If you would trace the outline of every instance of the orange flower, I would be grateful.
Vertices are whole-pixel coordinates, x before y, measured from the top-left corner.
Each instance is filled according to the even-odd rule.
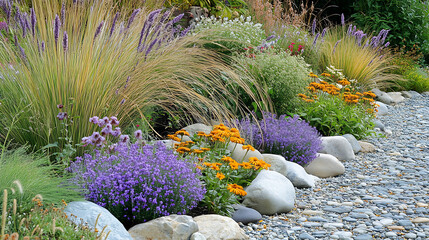
[[[201,170],[204,170],[204,168],[198,165],[196,165],[196,169],[197,168]]]
[[[341,79],[343,80],[338,81],[338,83],[344,86],[350,85],[351,83],[346,79]]]
[[[304,99],[308,97],[304,94],[300,94],[302,93],[298,94],[298,96]]]
[[[207,137],[208,135],[205,133],[201,131],[198,131],[197,134],[197,136]]]
[[[225,178],[225,175],[219,172],[216,174],[216,177],[221,180]]]
[[[189,148],[185,147],[179,147],[176,151],[180,153],[190,152],[191,150]]]
[[[230,166],[232,170],[234,170],[238,169],[239,165],[239,163],[234,160],[234,161],[229,162],[229,166]]]
[[[211,149],[209,148],[201,148],[201,150],[205,151],[209,151]]]
[[[225,157],[221,158],[221,160],[227,162],[231,162],[235,161],[235,160],[228,156],[223,156]]]
[[[235,184],[228,184],[227,189],[231,192],[237,195],[244,196],[248,194],[244,191],[242,186]]]
[[[259,160],[259,159],[255,157],[251,157],[248,159],[249,163],[253,164],[257,164]]]
[[[234,133],[239,133],[239,130],[235,128],[231,128],[230,131]]]
[[[243,145],[242,148],[244,150],[249,150],[247,151],[251,150],[249,151],[255,151],[255,148],[250,145]]]
[[[309,76],[313,78],[318,78],[318,76],[312,72],[311,73],[310,71]]]
[[[174,134],[179,135],[183,135],[190,136],[190,134],[185,130],[183,129],[178,131]]]
[[[193,153],[199,154],[205,152],[203,150],[199,149],[193,149]]]
[[[252,167],[252,165],[248,162],[244,162],[240,164],[239,165],[245,169],[251,169]]]
[[[231,136],[230,141],[234,143],[244,144],[245,140],[244,138],[232,137]]]

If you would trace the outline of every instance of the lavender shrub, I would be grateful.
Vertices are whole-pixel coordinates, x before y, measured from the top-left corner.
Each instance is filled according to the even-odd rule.
[[[321,146],[321,138],[316,128],[310,126],[307,122],[300,120],[298,116],[294,116],[293,118],[282,115],[277,119],[276,114],[266,113],[263,113],[264,119],[258,122],[249,118],[238,121],[238,125],[240,132],[251,145],[255,146],[262,152],[282,155],[287,160],[303,165],[307,164],[317,157],[317,152]]]
[[[205,190],[199,180],[200,171],[191,163],[181,159],[161,143],[153,145],[146,145],[142,147],[138,144],[133,144],[129,146],[125,143],[119,143],[114,154],[104,154],[96,149],[94,156],[87,154],[79,158],[69,167],[69,171],[75,174],[74,181],[85,190],[85,198],[107,209],[127,227],[159,217],[174,214],[184,214],[198,204],[205,194]]]

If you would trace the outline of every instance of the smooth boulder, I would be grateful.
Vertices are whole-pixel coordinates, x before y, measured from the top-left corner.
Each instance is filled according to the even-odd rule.
[[[77,225],[82,224],[82,222],[87,223],[90,228],[94,229],[94,226],[100,233],[104,227],[106,227],[103,233],[105,237],[108,234],[107,240],[131,240],[133,239],[127,231],[121,222],[115,217],[106,209],[94,203],[87,201],[75,201],[67,204],[67,206],[64,211],[68,218]],[[95,226],[96,221],[97,225]]]
[[[255,148],[255,151],[247,150],[243,150],[242,148],[243,146],[244,145],[231,142],[228,145],[227,149],[230,151],[231,151],[231,158],[235,160],[240,163],[244,161],[249,161],[247,160],[251,157],[255,157],[259,159],[263,159],[263,157],[261,153],[257,150]]]
[[[241,205],[237,205],[233,208],[235,208],[235,210],[231,217],[234,221],[244,223],[242,224],[255,223],[259,221],[262,220],[262,216],[259,212],[254,209],[250,208]]]
[[[392,98],[385,92],[379,90],[379,89],[376,88],[371,90],[375,95],[376,93],[376,98],[377,100],[386,104],[392,104],[393,102]]]
[[[390,92],[386,94],[389,95],[391,98],[394,104],[396,104],[405,100],[405,98],[403,97],[401,92]]]
[[[306,172],[304,168],[300,165],[296,163],[292,162],[286,160],[283,156],[274,154],[262,154],[265,162],[271,164],[270,170],[275,171],[283,175],[289,179],[295,187],[302,188],[307,188],[315,186],[315,179]]]
[[[329,154],[319,154],[319,156],[311,162],[305,167],[304,168],[307,172],[308,173],[316,176],[322,178],[332,177],[344,174],[345,172],[345,168],[343,164],[335,157]]]
[[[185,130],[192,136],[198,132],[201,131],[207,134],[211,134],[209,133],[211,132],[213,128],[214,127],[210,126],[200,123],[197,123],[184,127],[184,131]]]
[[[376,112],[376,116],[380,116],[387,115],[388,113],[388,109],[387,105],[381,102],[378,101],[374,102],[378,105]]]
[[[202,234],[208,240],[216,240],[220,239],[227,240],[241,240],[248,239],[248,237],[245,233],[243,229],[241,229],[237,222],[236,222],[231,218],[219,215],[213,214],[207,215],[201,215],[194,218],[194,220],[198,225],[199,230],[198,232]]]
[[[342,136],[349,142],[352,147],[353,151],[355,154],[359,152],[361,149],[361,147],[358,142],[356,138],[351,134],[346,134]]]
[[[262,170],[246,189],[247,194],[244,198],[243,205],[252,208],[265,215],[272,215],[278,213],[287,213],[293,209],[295,201],[295,189],[292,183],[283,175],[277,172],[268,170]]]
[[[319,153],[329,154],[334,156],[339,160],[355,160],[355,155],[352,147],[349,142],[345,137],[339,136],[329,136],[327,137],[321,137],[322,141],[321,148],[319,151]]]

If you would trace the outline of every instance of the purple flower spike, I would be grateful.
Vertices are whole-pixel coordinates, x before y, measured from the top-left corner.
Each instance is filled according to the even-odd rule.
[[[148,16],[148,20],[149,22],[153,22],[156,17],[158,16],[161,11],[161,9],[157,9],[159,10],[155,10],[151,12]]]
[[[327,28],[325,28],[322,30],[321,37],[321,38],[325,38],[324,37],[327,31]]]
[[[150,44],[145,53],[145,56],[147,56],[151,51],[153,47],[158,40],[159,39],[154,39]]]
[[[341,40],[338,40],[334,46],[332,54],[334,54],[337,46]]]
[[[390,44],[390,42],[386,42],[386,45],[385,43],[384,47],[388,47]]]
[[[59,36],[59,32],[61,25],[60,19],[58,15],[56,15],[54,22],[54,27],[53,32],[54,30],[54,35],[55,43],[57,44]]]
[[[184,13],[180,14],[177,16],[172,20],[172,24],[174,24],[178,22],[183,18],[184,14],[182,14]]]
[[[35,29],[37,21],[36,18],[35,12],[33,8],[31,8],[31,16],[30,14],[31,22],[31,29],[33,37],[35,37]]]
[[[315,35],[316,25],[316,19],[315,17],[312,24],[311,33],[312,31],[312,35]]]
[[[317,42],[318,36],[319,38],[320,33],[317,33],[315,37],[313,42],[313,46],[315,46]]]
[[[161,23],[166,21],[169,15],[170,15],[170,11],[166,11],[163,15],[160,20]]]
[[[68,35],[66,31],[64,31],[63,40],[63,47],[65,53],[68,49]]]
[[[131,15],[128,21],[128,23],[126,29],[128,29],[130,27],[136,16],[140,11],[140,9],[135,9]]]
[[[94,42],[95,40],[100,33],[101,31],[102,26],[103,28],[104,21],[101,21],[99,25],[96,30],[94,37]]]
[[[111,37],[115,28],[115,26],[120,14],[118,11],[115,15],[115,17],[114,17],[112,25],[110,31],[109,38]]]
[[[344,26],[345,26],[345,18],[343,12],[341,15],[341,25]]]
[[[65,21],[65,3],[62,3],[61,12],[61,24],[64,25]]]

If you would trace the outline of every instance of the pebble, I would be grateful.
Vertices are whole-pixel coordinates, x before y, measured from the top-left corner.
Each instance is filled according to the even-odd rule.
[[[304,189],[296,189],[296,208],[287,214],[279,214],[275,216],[263,216],[262,222],[241,226],[250,239],[352,239],[359,240],[382,239],[416,239],[421,240],[429,238],[429,166],[429,95],[421,95],[389,107],[389,115],[376,117],[386,126],[385,132],[377,131],[383,137],[373,137],[363,140],[376,146],[377,150],[371,153],[356,153],[356,160],[342,162],[346,170],[345,174],[337,177],[320,179],[314,188]],[[313,189],[322,189],[314,192]]]

